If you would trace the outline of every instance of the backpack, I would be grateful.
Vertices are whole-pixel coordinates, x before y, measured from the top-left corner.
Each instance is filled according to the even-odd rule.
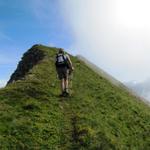
[[[55,63],[56,67],[65,67],[65,65],[68,69],[69,68],[69,64],[68,59],[66,55],[59,53],[61,54],[57,54],[56,57],[56,62]]]

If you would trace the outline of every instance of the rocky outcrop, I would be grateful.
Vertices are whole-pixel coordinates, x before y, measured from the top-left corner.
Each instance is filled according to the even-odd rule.
[[[31,69],[41,61],[39,60],[42,60],[44,56],[44,55],[43,51],[38,48],[39,45],[35,45],[25,53],[24,54],[21,60],[18,65],[16,70],[15,71],[11,76],[10,79],[7,84],[9,84],[15,82],[15,81],[24,79],[24,78],[28,73],[30,70]]]

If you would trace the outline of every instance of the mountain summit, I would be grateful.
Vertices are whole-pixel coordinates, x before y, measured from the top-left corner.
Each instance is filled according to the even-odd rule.
[[[149,137],[150,133],[150,107],[122,87],[112,83],[102,75],[95,72],[80,59],[77,57],[71,56],[75,68],[73,80],[72,96],[69,98],[62,98],[58,97],[59,93],[59,82],[56,74],[54,62],[55,55],[57,52],[57,48],[48,47],[41,45],[35,45],[24,54],[15,71],[12,75],[6,87],[0,90],[0,149],[23,150],[85,150],[123,150],[127,149],[132,150],[150,150],[150,141]]]

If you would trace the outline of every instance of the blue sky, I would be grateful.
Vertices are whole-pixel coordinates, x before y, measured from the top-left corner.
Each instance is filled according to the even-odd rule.
[[[51,0],[49,1],[44,1],[49,3],[49,6],[43,6],[40,10],[39,7],[38,0],[34,1],[35,0],[1,0],[0,3],[0,59],[0,69],[1,67],[0,76],[1,83],[7,80],[14,70],[23,53],[33,45],[39,43],[43,44],[48,45],[67,48],[71,44],[72,40],[71,34],[60,13],[59,8],[58,1]]]
[[[31,45],[31,44],[41,42],[47,44],[51,42],[62,46],[63,45],[68,45],[68,38],[66,41],[66,37],[70,36],[66,26],[65,23],[61,17],[61,15],[59,11],[59,6],[57,2],[58,1],[49,0],[49,6],[50,7],[42,9],[44,8],[39,9],[39,6],[36,6],[38,1],[38,0],[7,0],[1,0],[0,3],[0,18],[1,16],[0,25],[1,33],[0,35],[5,35],[1,37],[4,43],[4,45],[8,44],[7,42],[17,43],[18,44],[22,46]],[[44,16],[48,15],[48,17]]]
[[[113,76],[117,79],[123,82],[128,82],[132,81],[141,82],[150,78],[150,67],[146,64],[150,64],[150,20],[149,16],[150,12],[150,0],[73,0],[0,0],[0,69],[1,67],[0,76],[0,86],[5,84],[14,70],[23,53],[33,45],[36,44],[42,44],[50,46],[62,47],[72,54],[80,54],[82,55]]]

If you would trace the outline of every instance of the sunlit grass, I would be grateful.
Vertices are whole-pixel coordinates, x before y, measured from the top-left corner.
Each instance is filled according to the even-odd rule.
[[[105,150],[117,149],[146,150],[150,149],[150,141],[149,137],[150,131],[150,112],[149,107],[144,104],[144,103],[137,100],[126,91],[113,85],[108,81],[95,73],[82,62],[75,57],[72,58],[75,69],[74,74],[72,95],[70,98],[62,99],[58,97],[59,93],[59,83],[55,73],[54,59],[57,49],[43,46],[36,46],[31,49],[38,49],[42,51],[45,57],[40,62],[27,72],[23,79],[10,84],[5,88],[0,90],[0,149],[9,149],[14,150],[19,149],[41,149],[60,150],[83,149],[96,150],[100,149]]]

